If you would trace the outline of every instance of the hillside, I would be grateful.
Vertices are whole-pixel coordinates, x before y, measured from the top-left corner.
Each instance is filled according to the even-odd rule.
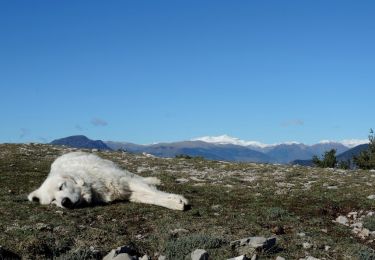
[[[343,161],[352,160],[354,156],[358,156],[361,152],[368,149],[369,145],[367,144],[364,144],[357,146],[345,152],[338,155],[337,158],[339,161]]]
[[[27,194],[39,186],[47,175],[52,161],[60,155],[74,149],[60,146],[29,144],[1,144],[0,149],[0,231],[0,258],[7,255],[27,259],[57,258],[62,259],[99,259],[113,249],[127,244],[140,256],[147,254],[156,260],[160,254],[170,259],[184,259],[194,248],[205,248],[213,259],[224,259],[246,254],[250,257],[257,253],[258,259],[274,259],[279,256],[289,259],[297,259],[311,256],[322,259],[374,259],[373,229],[372,218],[364,220],[363,216],[375,214],[375,202],[367,197],[374,194],[375,173],[371,171],[350,171],[312,168],[297,166],[245,163],[233,163],[218,161],[153,158],[129,153],[105,151],[96,153],[142,176],[156,176],[162,180],[161,190],[185,195],[191,201],[191,209],[182,213],[155,206],[123,202],[71,210],[66,210],[50,206],[43,206],[26,201]],[[254,251],[251,246],[231,241],[256,236],[276,238],[276,245],[267,250],[261,249]],[[355,225],[351,227],[333,222],[337,218],[341,221],[349,215],[347,223]],[[362,221],[370,230],[361,228]]]

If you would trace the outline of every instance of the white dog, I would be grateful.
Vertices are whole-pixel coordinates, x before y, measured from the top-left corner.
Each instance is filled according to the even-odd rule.
[[[160,180],[154,177],[144,178],[119,168],[116,164],[108,160],[103,159],[93,154],[81,152],[73,152],[61,156],[54,161],[51,167],[51,171],[44,182],[39,188],[28,195],[28,200],[38,202],[42,204],[54,204],[63,208],[74,208],[86,204],[105,203],[117,200],[128,200],[132,202],[136,202],[157,205],[171,209],[178,210],[184,210],[188,203],[187,199],[182,196],[163,192],[156,189],[155,185],[160,184]]]

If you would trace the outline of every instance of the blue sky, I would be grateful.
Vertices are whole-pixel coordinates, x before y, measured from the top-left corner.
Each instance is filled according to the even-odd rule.
[[[9,0],[0,2],[0,111],[1,119],[0,142],[46,142],[58,138],[76,134],[83,134],[95,139],[149,143],[161,141],[187,140],[195,137],[227,134],[246,140],[255,140],[265,143],[292,141],[314,143],[321,140],[366,139],[369,128],[374,127],[375,67],[375,1],[142,1],[27,1]]]

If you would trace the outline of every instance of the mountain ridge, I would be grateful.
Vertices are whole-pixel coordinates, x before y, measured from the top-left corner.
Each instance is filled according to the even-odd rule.
[[[159,157],[172,157],[183,154],[191,156],[200,156],[212,160],[220,160],[238,162],[276,163],[286,164],[291,163],[295,163],[296,161],[307,162],[315,155],[319,156],[329,149],[336,149],[339,155],[351,149],[350,148],[338,142],[322,142],[311,145],[306,145],[302,143],[292,142],[284,143],[271,146],[257,147],[249,145],[243,145],[228,143],[208,142],[200,140],[194,140],[174,142],[166,142],[144,145],[127,142],[106,141],[98,140],[92,140],[82,135],[78,136],[71,136],[52,141],[51,144],[58,145],[64,145],[72,147],[105,150],[124,150],[134,153],[147,153]]]

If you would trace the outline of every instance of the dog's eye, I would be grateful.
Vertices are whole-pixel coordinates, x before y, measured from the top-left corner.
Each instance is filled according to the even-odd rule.
[[[63,184],[61,184],[59,188],[60,191],[63,190]]]

